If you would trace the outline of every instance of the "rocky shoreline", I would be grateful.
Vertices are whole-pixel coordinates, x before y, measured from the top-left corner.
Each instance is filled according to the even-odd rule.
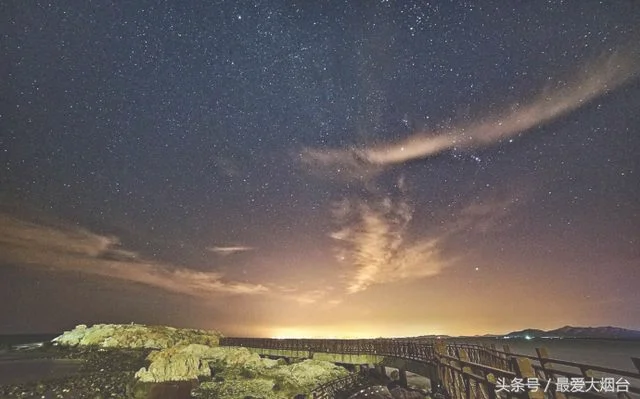
[[[45,377],[36,381],[5,385],[0,385],[0,398],[62,398],[66,399],[87,398],[95,399],[118,398],[135,398],[134,391],[136,382],[134,376],[136,370],[146,365],[146,357],[151,350],[145,349],[117,349],[89,348],[67,348],[50,346],[45,347],[21,353],[23,359],[73,359],[81,361],[78,370],[72,375],[56,378]]]
[[[57,378],[41,378],[35,381],[16,384],[0,385],[0,398],[89,399],[179,399],[195,397],[200,398],[234,399],[241,398],[288,399],[298,394],[310,392],[317,384],[344,376],[348,373],[345,369],[328,362],[310,360],[288,363],[283,360],[264,359],[244,348],[218,347],[219,332],[211,331],[176,329],[170,327],[131,325],[100,325],[89,327],[81,325],[57,338],[53,342],[42,347],[20,352],[22,358],[43,359],[73,359],[82,361],[76,373]]]

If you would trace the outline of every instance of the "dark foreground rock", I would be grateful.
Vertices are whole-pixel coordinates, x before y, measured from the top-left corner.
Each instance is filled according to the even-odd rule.
[[[420,399],[429,398],[426,394],[413,390],[405,389],[400,387],[396,387],[391,390],[384,386],[370,386],[360,391],[349,397],[349,399]]]
[[[60,378],[49,378],[45,375],[41,380],[25,383],[0,386],[0,398],[58,398],[71,399],[82,398],[95,399],[118,398],[135,398],[136,389],[135,371],[147,364],[146,360],[149,350],[87,348],[73,349],[64,349],[46,348],[39,352],[34,350],[30,355],[34,357],[76,359],[82,362],[77,372],[73,375]]]
[[[132,397],[127,391],[132,392],[133,373],[94,373],[92,374],[48,380],[38,382],[0,387],[0,397],[5,398],[67,398],[71,399],[82,398],[100,399],[113,398],[123,398]]]

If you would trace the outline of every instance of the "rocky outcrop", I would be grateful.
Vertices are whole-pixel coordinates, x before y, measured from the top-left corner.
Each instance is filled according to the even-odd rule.
[[[94,346],[108,348],[137,348],[162,349],[184,344],[199,344],[216,347],[222,334],[216,331],[189,329],[180,329],[164,326],[149,326],[134,324],[127,325],[109,324],[98,324],[91,327],[84,325],[78,325],[72,331],[67,331],[52,341],[55,345],[68,346]]]
[[[289,399],[293,397],[283,392],[277,392],[274,380],[266,378],[254,378],[250,379],[239,379],[227,381],[215,382],[204,382],[197,388],[191,392],[192,397],[204,399],[212,399],[216,398],[225,399],[251,398],[270,399]]]
[[[141,369],[134,375],[139,381],[146,382],[185,381],[210,376],[211,372],[206,358],[213,356],[213,352],[216,348],[198,344],[191,344],[184,346],[178,346],[158,351],[153,352],[146,358],[151,363],[148,367]]]
[[[150,362],[149,366],[138,371],[135,377],[142,382],[157,382],[202,379],[212,379],[201,383],[193,395],[204,398],[236,398],[245,396],[259,398],[290,398],[299,393],[309,392],[320,383],[344,376],[348,373],[345,369],[328,362],[311,360],[290,364],[283,360],[264,359],[244,348],[210,347],[203,345],[191,344],[152,352],[147,358]]]
[[[208,359],[212,372],[212,381],[203,383],[192,393],[194,397],[207,398],[219,398],[226,399],[246,397],[272,399],[289,399],[300,393],[308,393],[319,384],[347,375],[348,371],[329,362],[313,360],[306,360],[288,365],[284,360],[264,359],[244,348],[213,348],[212,357]]]
[[[137,349],[155,349],[146,358],[149,366],[140,368],[135,374],[136,381],[135,388],[144,396],[164,383],[183,381],[190,386],[193,381],[197,380],[201,382],[191,393],[192,397],[205,398],[230,399],[244,398],[289,399],[300,393],[308,393],[318,385],[348,375],[348,370],[329,362],[314,360],[306,360],[289,364],[284,360],[264,359],[245,348],[218,347],[221,334],[213,331],[179,329],[159,326],[101,324],[89,327],[82,324],[54,339],[54,345],[72,347],[95,347],[104,352],[104,348]]]

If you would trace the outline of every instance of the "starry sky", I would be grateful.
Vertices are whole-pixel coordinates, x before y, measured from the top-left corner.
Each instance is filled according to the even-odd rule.
[[[0,4],[0,333],[60,331],[81,323],[128,322],[220,329],[225,335],[276,337],[358,337],[503,333],[524,328],[552,329],[565,325],[640,327],[640,4],[630,1],[444,2],[402,1],[86,1],[25,2],[10,0]]]

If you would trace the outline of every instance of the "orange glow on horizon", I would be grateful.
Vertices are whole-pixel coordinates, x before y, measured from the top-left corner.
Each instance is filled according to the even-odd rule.
[[[431,335],[448,335],[439,329],[414,326],[407,328],[394,329],[390,327],[354,326],[344,327],[326,326],[320,327],[280,327],[272,329],[268,335],[270,338],[279,339],[361,339],[384,338],[398,338],[414,336]]]

